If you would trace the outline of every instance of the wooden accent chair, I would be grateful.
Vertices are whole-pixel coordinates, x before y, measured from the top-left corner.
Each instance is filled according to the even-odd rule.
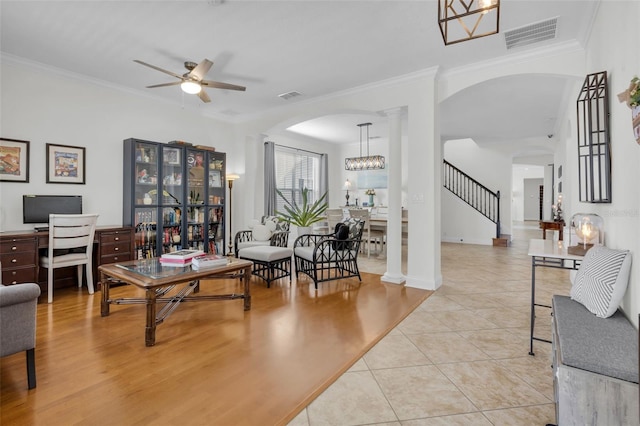
[[[341,235],[337,232],[330,234],[306,234],[297,238],[294,243],[294,255],[296,270],[296,278],[301,273],[308,275],[314,282],[315,288],[318,289],[318,282],[354,277],[361,278],[357,262],[357,257],[359,252],[364,225],[364,221],[353,218],[343,221],[348,227],[347,235]]]

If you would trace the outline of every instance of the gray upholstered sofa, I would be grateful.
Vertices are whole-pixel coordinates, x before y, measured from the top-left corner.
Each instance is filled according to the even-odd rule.
[[[26,351],[28,387],[29,389],[36,388],[35,351],[36,319],[36,311],[37,301],[40,294],[40,287],[34,283],[26,283],[7,286],[0,284],[0,357]]]

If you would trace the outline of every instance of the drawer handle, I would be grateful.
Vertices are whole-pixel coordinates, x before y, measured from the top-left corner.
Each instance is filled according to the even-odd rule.
[[[114,256],[114,260],[117,261],[120,259],[116,256],[115,258]]]
[[[17,259],[12,259],[11,262],[13,263],[17,263]]]
[[[119,249],[120,248],[116,247],[115,246],[114,251],[118,251]]]
[[[14,276],[17,275],[17,271],[12,271],[12,275]]]
[[[17,284],[17,281],[13,281],[12,284]]]
[[[115,237],[114,239],[115,241],[119,241],[119,237]]]
[[[11,250],[13,251],[17,250],[17,246],[12,246]]]

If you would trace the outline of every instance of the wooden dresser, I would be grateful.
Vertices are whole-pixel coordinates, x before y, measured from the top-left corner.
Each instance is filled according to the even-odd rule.
[[[48,232],[22,231],[10,231],[8,232],[0,232],[0,261],[2,265],[2,283],[6,285],[28,282],[38,282],[44,295],[47,291],[47,270],[39,267],[39,257],[48,248]],[[94,281],[98,290],[98,266],[105,264],[119,262],[133,259],[134,251],[134,228],[127,226],[97,226],[95,233],[93,268]],[[77,285],[75,267],[56,269],[55,278],[55,288]]]

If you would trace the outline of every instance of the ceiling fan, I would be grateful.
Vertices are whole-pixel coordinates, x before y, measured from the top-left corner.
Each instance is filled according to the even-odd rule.
[[[207,103],[212,101],[202,87],[208,87],[232,90],[245,91],[247,87],[203,79],[214,63],[206,58],[198,64],[188,61],[183,63],[188,72],[182,75],[177,74],[139,60],[133,60],[135,62],[154,69],[177,78],[181,81],[152,85],[146,88],[153,88],[180,85],[183,91],[190,94],[197,94],[203,102]]]

